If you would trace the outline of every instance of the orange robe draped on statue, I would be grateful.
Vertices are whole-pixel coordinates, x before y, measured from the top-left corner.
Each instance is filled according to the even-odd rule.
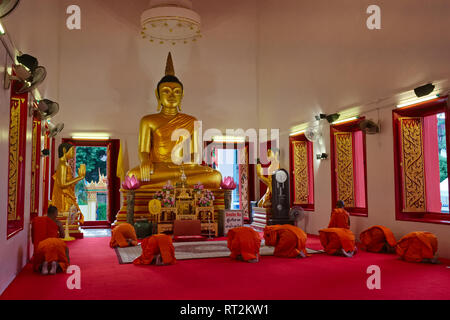
[[[327,254],[332,255],[339,251],[343,248],[347,252],[353,252],[355,249],[355,237],[353,233],[349,229],[341,228],[328,228],[319,230],[321,243],[325,250]]]
[[[67,247],[65,242],[58,238],[48,238],[41,241],[37,247],[37,251],[36,249],[33,261],[33,268],[35,271],[39,271],[39,268],[44,261],[50,263],[54,261],[58,262],[58,263],[64,273],[69,265],[68,258],[66,254]]]
[[[122,223],[116,227],[112,230],[111,235],[110,248],[114,248],[118,246],[122,248],[124,247],[128,247],[129,245],[127,239],[131,239],[132,241],[131,245],[135,247],[138,243],[138,241],[137,236],[134,228],[131,224],[127,223]]]
[[[294,258],[299,256],[300,252],[302,252],[306,255],[307,254],[306,247],[306,242],[307,236],[305,232],[301,229],[297,227],[290,225],[273,225],[271,226],[265,226],[264,232],[265,244],[269,246],[275,246],[274,256],[279,257]]]
[[[231,253],[230,257],[234,259],[241,255],[244,261],[246,261],[258,258],[259,254],[261,240],[259,235],[256,231],[249,227],[238,227],[232,229],[228,231],[227,240],[228,248],[230,249]]]
[[[396,240],[392,232],[389,228],[380,225],[376,225],[369,228],[360,233],[360,237],[362,248],[367,251],[372,252],[379,253],[377,252],[387,251],[386,244],[395,249],[396,244]]]
[[[429,232],[411,232],[400,239],[397,244],[396,249],[396,253],[404,260],[410,262],[421,262],[425,259],[432,259],[437,251],[438,243],[437,237],[433,234]]]
[[[342,228],[349,229],[350,227],[350,221],[349,214],[345,209],[341,208],[335,208],[332,212],[328,228]]]
[[[176,264],[175,252],[171,237],[167,235],[163,234],[158,234],[144,239],[141,245],[142,249],[142,255],[134,260],[133,263],[137,265],[147,265],[151,264],[154,258],[158,254],[160,254],[164,264]]]
[[[48,238],[59,238],[59,228],[57,224],[52,219],[47,216],[40,216],[42,217],[37,217],[32,220],[32,240],[34,247],[35,252],[40,242]]]

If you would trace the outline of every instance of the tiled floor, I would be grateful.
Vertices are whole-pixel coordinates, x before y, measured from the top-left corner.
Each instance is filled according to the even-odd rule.
[[[96,238],[103,237],[111,237],[111,229],[107,228],[109,229],[83,229],[82,231],[84,235],[84,237]]]

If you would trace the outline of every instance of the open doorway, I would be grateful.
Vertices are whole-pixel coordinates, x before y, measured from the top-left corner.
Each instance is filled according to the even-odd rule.
[[[86,177],[75,186],[75,194],[79,206],[84,216],[84,223],[83,227],[109,227],[115,219],[117,213],[120,208],[120,181],[116,176],[117,160],[120,144],[120,140],[112,139],[106,141],[90,140],[83,140],[63,139],[63,142],[67,142],[75,145],[75,156],[72,164],[72,172],[76,173],[81,164],[86,164]]]

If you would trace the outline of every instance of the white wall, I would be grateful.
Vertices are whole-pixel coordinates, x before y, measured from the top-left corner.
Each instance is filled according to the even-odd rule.
[[[28,249],[30,210],[30,201],[29,197],[31,186],[31,149],[32,127],[31,118],[28,117],[27,126],[27,145],[25,161],[26,161],[25,190],[24,217],[24,229],[8,240],[7,239],[7,211],[8,187],[9,135],[10,103],[10,90],[3,89],[3,79],[5,70],[4,65],[6,58],[6,52],[2,44],[0,44],[0,72],[1,83],[0,90],[0,153],[3,157],[0,157],[0,212],[3,212],[0,216],[0,294],[21,270],[28,260]],[[9,67],[11,63],[9,59]]]
[[[439,240],[439,255],[450,258],[450,226],[437,224],[395,221],[395,212],[392,121],[392,109],[401,94],[429,81],[438,82],[441,87],[448,89],[450,48],[450,36],[447,31],[450,27],[450,21],[444,16],[450,9],[450,2],[442,0],[427,2],[417,0],[379,1],[354,1],[348,0],[334,1],[262,0],[259,9],[258,91],[260,127],[272,126],[281,129],[282,164],[286,169],[289,165],[288,133],[291,127],[314,120],[314,114],[358,110],[368,118],[378,119],[378,111],[366,112],[380,107],[380,118],[382,122],[382,133],[367,137],[367,151],[368,217],[351,217],[352,229],[357,235],[367,227],[377,224],[381,224],[391,228],[398,239],[408,232],[421,230],[435,233]],[[331,210],[331,174],[330,161],[315,161],[315,212],[307,213],[306,222],[306,232],[314,234],[327,225]],[[382,30],[373,31],[366,29],[366,9],[371,4],[378,4],[381,9]],[[323,134],[324,150],[315,145],[316,152],[329,152],[329,129],[326,124]]]

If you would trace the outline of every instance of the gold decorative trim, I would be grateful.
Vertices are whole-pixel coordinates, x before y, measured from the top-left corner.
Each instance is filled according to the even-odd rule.
[[[353,159],[353,138],[352,132],[334,132],[336,151],[336,166],[337,188],[337,199],[342,200],[345,202],[346,207],[354,207],[355,203],[354,190],[354,182]]]
[[[308,161],[307,141],[292,141],[293,152],[293,156],[294,194],[294,204],[308,204],[309,188]]]
[[[18,183],[18,177],[19,153],[19,146],[20,116],[21,106],[26,100],[22,98],[11,98],[11,110],[9,134],[9,165],[8,188],[8,221],[16,221],[20,218],[17,214]]]
[[[423,146],[423,120],[419,117],[405,117],[399,119],[401,128],[401,159],[404,201],[403,205],[404,211],[411,212],[426,212],[426,206],[425,173]]]

